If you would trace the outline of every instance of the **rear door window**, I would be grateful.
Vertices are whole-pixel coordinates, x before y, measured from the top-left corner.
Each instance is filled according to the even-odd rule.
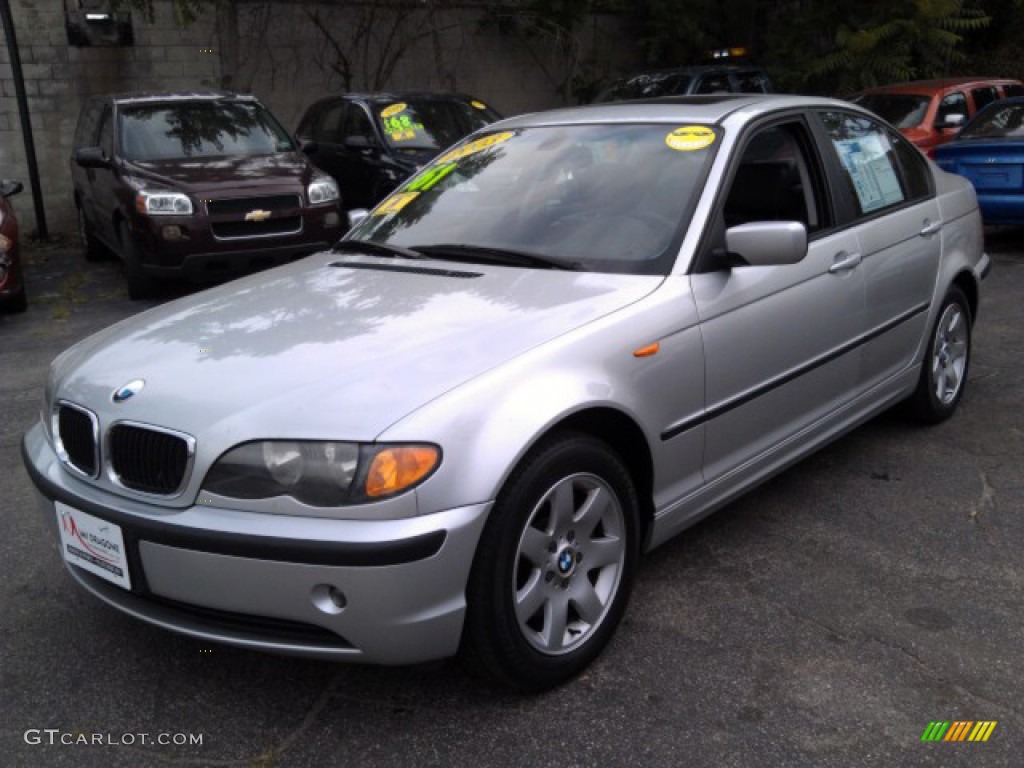
[[[712,74],[703,76],[695,92],[701,94],[708,94],[724,92],[731,92],[733,89],[727,74]]]
[[[1024,85],[1018,84],[1009,84],[1003,86],[1004,97],[1008,98],[1013,97],[1024,96]]]
[[[767,76],[762,72],[753,70],[751,71],[740,71],[735,74],[735,78],[739,92],[750,93],[766,93],[771,92],[771,90]]]
[[[893,138],[881,125],[863,116],[834,112],[828,112],[821,115],[823,123],[847,181],[860,215],[864,217],[903,204],[910,196],[900,175]]]

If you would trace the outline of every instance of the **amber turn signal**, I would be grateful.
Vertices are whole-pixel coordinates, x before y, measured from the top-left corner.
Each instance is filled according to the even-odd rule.
[[[400,446],[388,447],[376,454],[369,468],[365,487],[367,496],[373,498],[387,496],[400,492],[421,480],[437,466],[440,456],[439,450],[432,446],[421,445],[419,446]]]

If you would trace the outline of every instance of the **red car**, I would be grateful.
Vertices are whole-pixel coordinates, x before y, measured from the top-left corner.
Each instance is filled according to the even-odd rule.
[[[1015,79],[963,77],[898,83],[867,90],[853,96],[850,100],[875,113],[895,126],[914,144],[931,157],[933,148],[953,139],[957,133],[978,111],[991,102],[1004,98],[1024,95],[1024,84]]]
[[[2,180],[0,184],[0,310],[19,312],[26,310],[27,302],[19,255],[18,221],[7,198],[20,192],[23,188],[22,184],[16,181]]]

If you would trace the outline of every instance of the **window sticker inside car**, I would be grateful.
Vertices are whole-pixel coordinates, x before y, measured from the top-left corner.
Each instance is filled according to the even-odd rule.
[[[438,159],[438,163],[445,163],[460,159],[471,154],[481,151],[508,140],[514,135],[514,132],[508,131],[490,135],[476,140],[449,152]]]
[[[484,110],[488,108],[484,103],[477,100],[473,100],[469,103],[475,108],[479,110]]]
[[[424,136],[426,132],[422,123],[416,122],[408,112],[408,106],[404,103],[398,103],[388,107],[380,112],[381,120],[384,131],[392,142],[397,143],[415,140]]]
[[[693,151],[703,149],[715,142],[715,134],[711,129],[704,126],[693,125],[679,127],[666,136],[666,144],[671,148],[678,151]]]
[[[895,170],[889,159],[890,143],[881,135],[867,135],[854,139],[833,140],[841,161],[851,178],[862,212],[866,214],[878,209],[901,202],[905,198]]]
[[[414,191],[418,192],[427,191],[431,189],[450,174],[456,167],[456,163],[451,162],[441,165],[435,165],[417,176],[413,179],[404,187],[404,191]]]
[[[392,194],[372,211],[371,216],[383,216],[397,213],[420,194],[417,190]]]

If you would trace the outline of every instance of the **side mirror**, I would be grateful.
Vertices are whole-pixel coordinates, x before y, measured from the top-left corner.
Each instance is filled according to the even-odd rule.
[[[346,148],[359,150],[364,149],[371,149],[376,147],[376,143],[370,138],[366,136],[355,135],[347,138],[344,144]]]
[[[355,227],[369,217],[369,210],[364,208],[358,208],[348,211],[347,214],[348,224],[350,229]]]
[[[793,221],[769,221],[744,224],[733,227],[725,231],[726,246],[731,266],[770,266],[794,264],[802,260],[807,254],[807,231],[804,223]]]
[[[967,121],[967,115],[960,113],[953,113],[946,115],[942,121],[936,123],[936,128],[941,129],[961,128]]]
[[[110,168],[110,162],[104,154],[102,149],[98,147],[89,147],[76,150],[74,157],[75,161],[80,167],[92,169],[101,168]]]
[[[6,180],[2,180],[0,183],[0,197],[6,198],[19,193],[23,190],[23,185],[20,181]]]

